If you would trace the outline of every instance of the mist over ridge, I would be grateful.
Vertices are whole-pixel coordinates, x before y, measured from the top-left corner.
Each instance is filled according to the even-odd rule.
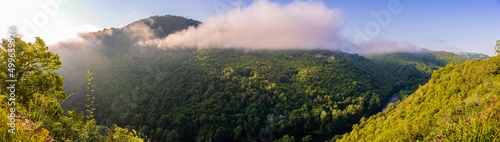
[[[330,9],[321,2],[315,1],[296,1],[285,5],[265,0],[254,1],[249,7],[239,7],[224,13],[209,17],[204,23],[178,16],[154,16],[134,22],[122,28],[105,29],[97,32],[82,34],[76,39],[60,42],[51,46],[52,49],[67,48],[116,48],[110,46],[143,47],[153,47],[164,49],[207,48],[215,48],[224,49],[231,48],[247,50],[279,50],[302,49],[308,50],[315,49],[323,49],[362,54],[381,54],[399,52],[420,52],[420,48],[410,44],[381,39],[375,39],[369,42],[355,44],[347,38],[340,36],[339,32],[342,28],[342,10],[338,8]],[[177,26],[185,23],[188,27]]]

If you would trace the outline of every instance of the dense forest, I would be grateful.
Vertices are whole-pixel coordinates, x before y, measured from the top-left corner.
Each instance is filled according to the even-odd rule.
[[[474,60],[459,64],[448,64],[446,67],[434,72],[427,84],[421,87],[414,93],[401,102],[397,103],[397,106],[392,105],[387,111],[377,114],[367,119],[363,118],[359,124],[353,126],[353,131],[345,135],[340,141],[498,141],[500,138],[499,119],[500,103],[499,105],[500,83],[500,57],[497,56],[486,60]]]
[[[380,70],[373,70],[377,67],[368,60],[360,56],[338,52],[326,51],[256,51],[248,52],[237,50],[200,50],[158,51],[143,55],[132,54],[116,56],[101,66],[107,68],[94,67],[96,107],[96,120],[102,124],[110,125],[115,123],[121,126],[129,125],[156,140],[164,140],[167,133],[174,131],[185,137],[195,136],[197,141],[214,140],[246,140],[257,139],[261,133],[268,135],[277,132],[290,134],[343,132],[363,116],[368,116],[379,111],[384,100],[389,96],[391,89]],[[69,107],[80,106],[70,100],[83,100],[85,95],[75,94],[64,103]],[[68,88],[67,93],[85,92],[85,90],[76,90],[72,92]],[[272,122],[266,116],[270,114],[275,116]],[[74,82],[69,82],[65,85],[71,86]],[[328,58],[335,55],[335,59]],[[321,55],[327,57],[315,57]]]
[[[417,90],[420,85],[424,85],[431,77],[433,71],[445,66],[449,63],[461,63],[467,60],[453,53],[441,51],[431,51],[425,50],[425,52],[417,53],[398,53],[379,55],[367,55],[367,57],[390,73],[395,80],[395,81],[392,85],[396,87],[400,90],[399,94],[399,98],[405,99],[409,95]]]
[[[277,139],[285,141],[296,136],[308,135],[305,139],[311,139],[310,134],[342,134],[349,131],[360,119],[379,112],[384,102],[395,93],[408,94],[428,81],[433,71],[445,66],[450,62],[462,62],[466,60],[452,53],[425,51],[418,53],[398,53],[363,57],[358,55],[326,50],[260,50],[250,51],[235,49],[193,49],[189,48],[167,49],[139,46],[135,44],[139,39],[127,32],[137,25],[145,24],[159,37],[199,24],[199,22],[176,16],[154,16],[133,23],[123,28],[114,28],[88,34],[98,40],[99,46],[66,45],[53,51],[61,57],[62,67],[58,72],[64,79],[64,88],[69,97],[61,104],[64,109],[85,112],[88,91],[85,87],[87,70],[93,72],[95,119],[97,124],[109,126],[129,126],[154,141],[225,141],[270,140]]]

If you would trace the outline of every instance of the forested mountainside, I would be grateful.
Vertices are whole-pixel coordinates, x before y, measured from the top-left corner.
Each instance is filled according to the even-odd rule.
[[[500,106],[499,102],[500,86],[500,57],[497,56],[486,60],[474,60],[459,64],[449,64],[445,67],[433,73],[431,78],[426,85],[422,86],[414,93],[404,100],[398,103],[397,106],[392,106],[386,111],[365,119],[361,120],[359,125],[353,126],[353,131],[345,135],[340,141],[416,141],[420,140],[427,141],[498,141],[500,137],[499,120],[499,116]]]
[[[196,140],[245,140],[258,138],[258,134],[264,132],[272,133],[279,130],[286,134],[343,132],[363,116],[368,116],[379,111],[382,103],[392,93],[388,78],[374,64],[360,56],[338,52],[326,51],[254,51],[248,52],[237,50],[200,50],[181,50],[157,51],[146,55],[128,54],[105,58],[101,61],[91,60],[101,64],[92,66],[95,80],[96,119],[103,124],[131,125],[154,139],[162,139],[164,133],[174,130],[184,137],[196,136]],[[85,96],[76,94],[64,103],[69,109],[74,105]],[[276,115],[272,123],[268,123],[267,114]],[[67,78],[81,75],[60,73]],[[67,88],[67,93],[82,92],[85,90],[71,90]],[[78,82],[66,82],[69,87]],[[68,71],[73,74],[79,71]],[[315,57],[320,54],[325,57]]]
[[[380,111],[384,102],[391,96],[407,86],[419,86],[434,69],[445,66],[449,62],[459,62],[465,59],[450,53],[437,54],[437,52],[425,51],[421,53],[398,53],[375,57],[368,59],[362,56],[335,51],[321,50],[259,50],[249,51],[234,49],[194,49],[190,48],[164,49],[136,45],[137,37],[129,34],[133,27],[144,24],[159,37],[199,24],[197,21],[174,16],[155,16],[135,22],[123,28],[115,28],[88,34],[98,41],[99,45],[84,46],[68,44],[55,50],[61,57],[63,67],[59,72],[65,79],[64,86],[66,94],[73,94],[61,105],[68,110],[84,111],[87,89],[80,87],[86,85],[85,78],[87,69],[94,73],[95,118],[99,124],[108,125],[129,126],[146,135],[154,141],[165,141],[174,139],[204,141],[225,141],[270,140],[286,135],[321,134],[341,134],[346,132],[363,117],[367,117]]]
[[[431,77],[433,71],[445,66],[449,63],[461,63],[467,60],[455,54],[450,52],[440,51],[435,51],[423,50],[426,52],[416,53],[398,53],[378,55],[369,55],[366,57],[372,60],[381,67],[391,74],[395,81],[394,86],[397,86],[400,90],[399,95],[401,96],[398,98],[405,98],[409,95],[417,90],[420,85],[424,85]]]

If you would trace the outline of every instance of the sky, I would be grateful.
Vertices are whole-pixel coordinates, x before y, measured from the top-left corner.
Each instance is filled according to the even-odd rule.
[[[385,40],[409,44],[413,46],[434,50],[441,50],[455,52],[472,52],[481,53],[493,56],[496,40],[500,40],[500,0],[483,0],[479,1],[467,0],[444,0],[440,1],[424,0],[337,0],[319,1],[330,9],[337,9],[341,12],[340,36],[356,43],[377,40]],[[33,39],[33,37],[38,36],[47,41],[49,45],[75,37],[80,33],[100,30],[104,28],[121,28],[132,22],[155,15],[178,15],[204,22],[211,17],[222,14],[232,9],[250,6],[255,1],[233,0],[153,0],[137,1],[101,0],[19,0],[15,1],[0,1],[0,35],[1,39],[7,37],[7,30],[10,25],[16,25],[20,34],[27,40]],[[268,0],[272,2],[285,5],[295,2],[292,0]]]

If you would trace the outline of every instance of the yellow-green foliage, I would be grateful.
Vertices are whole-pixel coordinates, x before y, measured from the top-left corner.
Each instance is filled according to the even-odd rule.
[[[461,64],[450,64],[433,73],[431,80],[403,101],[398,103],[397,107],[392,106],[386,111],[373,116],[367,119],[362,119],[359,125],[354,125],[352,132],[345,134],[341,141],[416,141],[420,140],[429,141],[439,140],[450,141],[500,141],[500,103],[500,57],[495,57],[490,59],[469,61]]]
[[[49,135],[49,131],[46,131],[48,130],[42,128],[36,129],[25,128],[25,125],[20,124],[20,120],[16,120],[14,134],[9,133],[8,130],[12,128],[6,124],[11,122],[10,121],[6,116],[10,115],[9,107],[7,107],[6,102],[0,101],[1,102],[0,115],[0,141],[5,142],[18,142],[16,141],[22,142],[20,141],[27,142],[41,142],[47,139]]]
[[[110,138],[110,141],[119,141],[136,142],[142,142],[143,140],[137,136],[140,135],[134,130],[133,129],[131,133],[128,129],[121,128],[116,125],[115,124],[114,134],[112,134],[112,138]]]
[[[285,135],[281,138],[273,141],[274,142],[294,142],[295,140],[295,138],[293,136]]]

